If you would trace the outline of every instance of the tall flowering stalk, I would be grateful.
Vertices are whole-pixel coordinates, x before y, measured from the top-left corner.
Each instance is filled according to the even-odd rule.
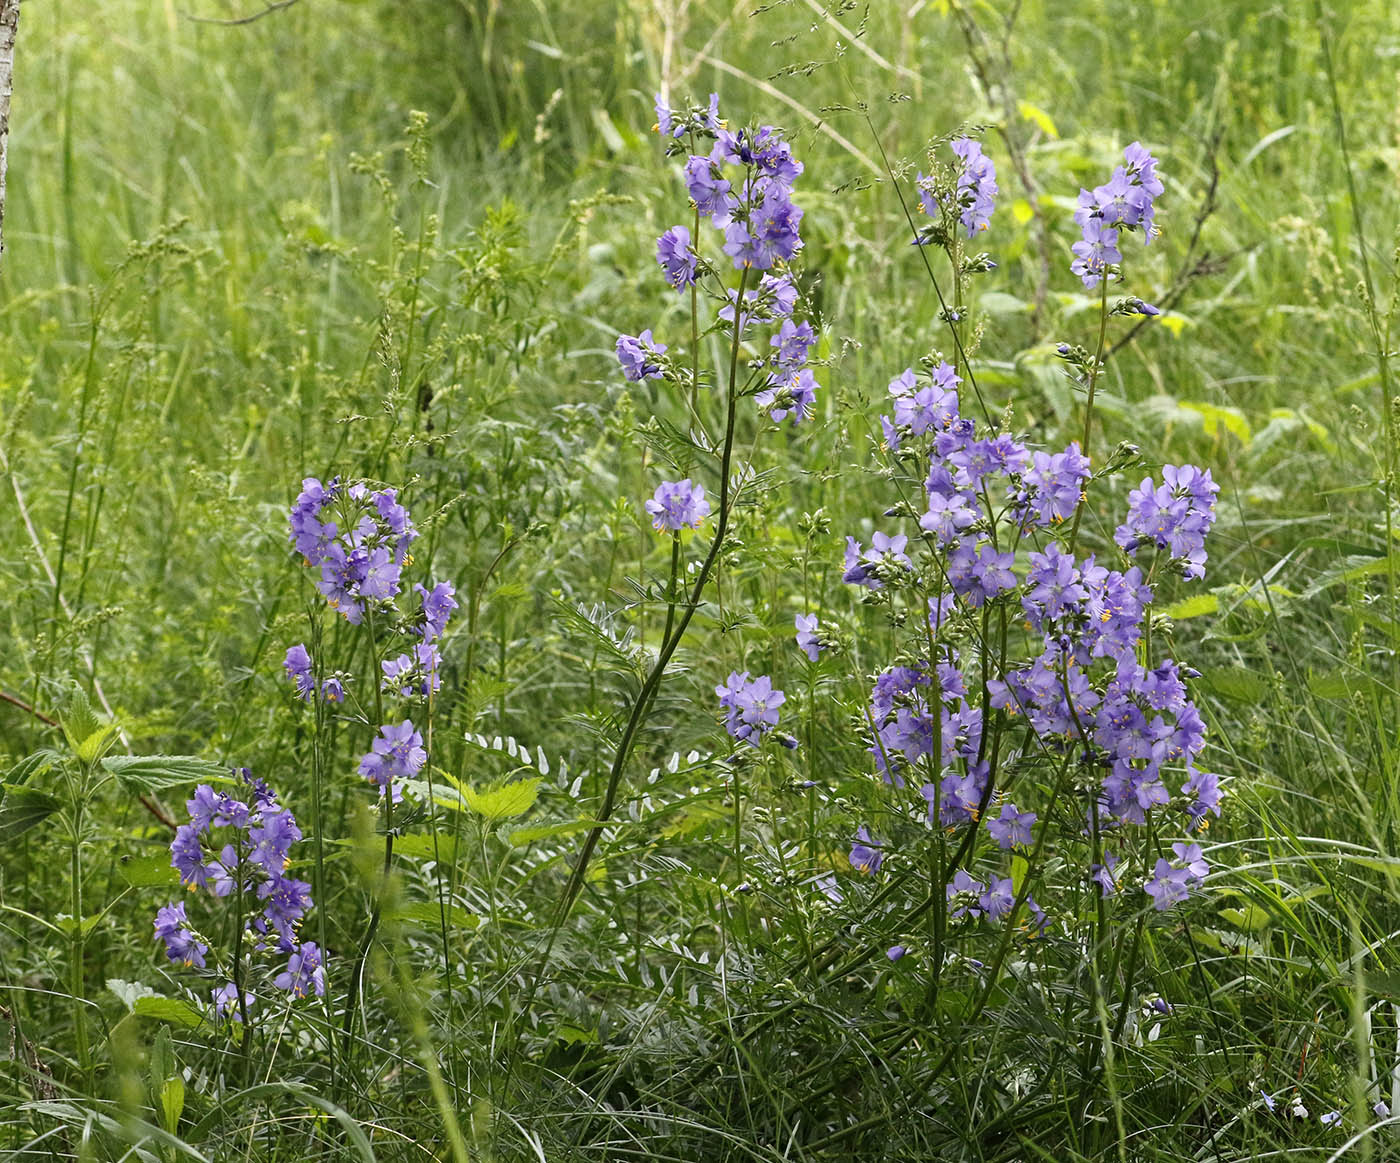
[[[734,447],[742,399],[750,395],[771,421],[800,424],[811,415],[819,386],[808,360],[818,340],[811,323],[797,317],[799,294],[790,266],[800,250],[802,209],[792,201],[793,185],[804,169],[777,128],[766,126],[731,129],[719,117],[718,98],[681,114],[657,98],[657,130],[667,142],[668,154],[683,159],[682,175],[694,215],[694,226],[674,225],[658,239],[656,257],[666,282],[679,293],[689,293],[691,308],[690,363],[683,364],[649,330],[617,339],[618,364],[627,380],[659,379],[689,389],[693,422],[700,421],[699,338],[705,329],[728,334],[729,358],[717,381],[723,384],[723,428],[717,465],[711,466],[719,481],[713,509],[703,485],[689,479],[662,483],[646,506],[657,531],[673,538],[667,617],[660,647],[629,713],[615,751],[595,825],[586,836],[558,909],[555,933],[576,899],[605,822],[612,812],[624,772],[653,699],[709,583],[730,527],[736,497]],[[686,595],[681,595],[682,529],[701,529],[713,515],[713,533]],[[700,231],[706,220],[717,234],[718,254],[705,254]],[[715,307],[708,329],[702,326],[702,299]],[[737,280],[724,276],[726,267],[737,273]]]
[[[405,588],[403,570],[413,562],[409,547],[419,534],[393,488],[373,490],[366,483],[307,478],[289,514],[291,545],[319,575],[314,584],[329,606],[353,625],[364,625],[376,671],[363,690],[356,676],[339,673],[317,676],[316,664],[304,644],[293,645],[286,653],[284,668],[298,698],[319,703],[353,705],[361,721],[380,724],[358,766],[358,773],[376,788],[382,809],[384,848],[380,878],[355,963],[349,976],[343,1026],[344,1054],[349,1057],[364,968],[380,925],[384,896],[393,867],[394,807],[403,800],[404,782],[416,778],[428,763],[432,701],[441,687],[442,656],[438,644],[457,605],[453,587],[447,582]],[[386,721],[386,698],[408,705],[426,705],[428,741],[409,716],[397,722]],[[444,919],[442,935],[445,958],[447,939]]]

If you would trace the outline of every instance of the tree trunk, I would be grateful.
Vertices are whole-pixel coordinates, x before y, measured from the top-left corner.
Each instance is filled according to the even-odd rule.
[[[0,0],[0,259],[3,259],[4,241],[3,234],[9,129],[12,88],[14,48],[18,24],[20,0]]]

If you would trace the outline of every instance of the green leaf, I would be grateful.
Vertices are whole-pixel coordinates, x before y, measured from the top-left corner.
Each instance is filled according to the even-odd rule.
[[[177,1074],[169,1077],[161,1084],[159,1095],[165,1130],[173,1136],[177,1131],[185,1100],[185,1084],[182,1077]]]
[[[71,694],[67,707],[60,713],[60,723],[64,734],[73,752],[77,754],[85,741],[101,730],[104,725],[94,712],[87,696],[81,689],[77,689]]]
[[[204,1023],[204,1016],[201,1011],[184,1000],[164,997],[143,997],[137,999],[131,1010],[135,1015],[188,1028],[194,1028]]]
[[[431,928],[438,928],[441,923],[441,911],[438,902],[422,901],[404,903],[394,911],[394,915],[398,920]],[[457,905],[449,904],[446,909],[448,927],[452,930],[474,930],[480,926],[482,919],[478,916]]]
[[[438,834],[435,845],[433,833],[412,833],[398,837],[395,842],[395,852],[406,857],[427,860],[437,860],[445,864],[452,864],[456,858],[456,840],[451,834]]]
[[[1004,292],[990,291],[984,293],[977,298],[977,306],[993,316],[1025,313],[1030,310],[1030,304],[1019,298]]]
[[[104,754],[117,734],[116,725],[108,723],[101,726],[85,738],[76,749],[77,756],[82,763],[89,764],[95,762]]]
[[[1218,915],[1232,927],[1247,932],[1258,932],[1268,927],[1272,920],[1271,913],[1257,905],[1250,903],[1242,909],[1230,907],[1222,909]]]
[[[1178,621],[1215,613],[1219,610],[1219,596],[1210,592],[1184,599],[1165,608],[1162,612],[1172,619]]]
[[[1221,697],[1248,702],[1258,702],[1266,696],[1269,690],[1269,684],[1259,673],[1245,668],[1219,667],[1204,673],[1199,681],[1206,690]]]
[[[1384,689],[1374,678],[1358,669],[1353,668],[1333,671],[1325,674],[1309,676],[1308,690],[1317,698],[1348,698],[1357,693],[1375,693]]]
[[[180,883],[178,871],[172,866],[169,853],[164,852],[138,856],[128,855],[119,858],[118,868],[122,877],[130,886],[138,887],[176,886]]]
[[[4,797],[0,801],[0,842],[10,841],[40,824],[61,807],[60,801],[46,793],[26,785],[0,785]]]
[[[536,778],[516,781],[485,791],[478,791],[468,787],[463,789],[464,796],[471,809],[489,820],[498,820],[523,815],[533,806],[538,797],[541,780]]]
[[[122,756],[105,757],[100,765],[127,788],[139,792],[159,792],[197,782],[229,782],[231,778],[229,767],[193,756]]]
[[[59,753],[51,749],[42,749],[21,760],[13,766],[3,778],[5,784],[15,785],[26,784],[36,776],[42,774],[62,760]]]
[[[1249,423],[1239,409],[1231,407],[1223,407],[1204,402],[1180,401],[1180,407],[1199,414],[1205,434],[1212,438],[1218,438],[1222,430],[1227,431],[1234,436],[1247,448],[1251,444],[1253,437]]]
[[[155,990],[139,982],[130,982],[123,979],[113,978],[106,981],[106,988],[118,998],[129,1011],[133,1010],[137,1002],[143,998],[160,996]]]
[[[510,844],[515,847],[524,847],[543,840],[584,831],[595,826],[597,821],[590,819],[581,819],[548,824],[517,827],[510,831],[508,839]]]

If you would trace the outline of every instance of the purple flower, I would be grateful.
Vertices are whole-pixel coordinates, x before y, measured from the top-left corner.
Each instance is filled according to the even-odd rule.
[[[287,650],[284,662],[284,668],[288,677],[293,680],[296,694],[306,701],[310,701],[315,691],[315,681],[311,674],[312,662],[304,644],[298,644]]]
[[[229,1016],[235,1021],[242,1021],[238,998],[237,986],[232,982],[228,983],[211,991],[215,1018]],[[251,1008],[255,1000],[254,994],[245,991],[243,999],[244,1005]]]
[[[652,499],[645,502],[645,509],[653,517],[653,526],[657,532],[678,531],[683,528],[697,528],[711,512],[711,506],[705,495],[704,487],[687,478],[678,482],[663,482],[656,490]]]
[[[616,344],[616,354],[626,379],[632,382],[639,382],[645,379],[663,379],[663,369],[652,359],[667,351],[667,346],[663,344],[654,344],[651,329],[646,329],[636,337],[620,335]]]
[[[781,421],[791,414],[794,424],[804,421],[810,413],[819,385],[810,369],[803,368],[788,376],[770,376],[767,388],[755,394],[755,401],[761,406],[770,409],[770,417],[775,421]]]
[[[1032,827],[1038,819],[1036,812],[1019,812],[1014,803],[1003,803],[999,817],[987,819],[987,828],[1001,849],[1009,849],[1017,845],[1028,846],[1032,839]]]
[[[757,747],[762,736],[772,731],[779,721],[779,708],[785,701],[785,692],[773,688],[768,675],[751,680],[748,672],[731,672],[725,684],[715,687],[721,706],[726,712],[726,729],[733,738]]]
[[[783,322],[778,332],[771,337],[770,345],[778,349],[774,359],[777,375],[792,375],[805,364],[810,350],[817,342],[817,337],[810,324],[804,321],[796,324],[788,317]]]
[[[1009,914],[1014,903],[1013,883],[1011,877],[1001,878],[994,875],[989,878],[988,888],[978,896],[978,904],[989,920],[1000,920]]]
[[[1091,218],[1083,225],[1083,239],[1073,244],[1072,250],[1076,258],[1071,267],[1072,273],[1080,276],[1085,288],[1091,288],[1097,286],[1108,265],[1122,262],[1121,252],[1117,249],[1118,230],[1108,226],[1099,218]]]
[[[435,584],[431,590],[426,589],[421,585],[415,585],[414,590],[420,597],[422,605],[423,625],[420,632],[425,641],[432,641],[442,637],[451,614],[459,605],[455,600],[455,589],[450,583],[443,582]]]
[[[187,967],[206,968],[205,955],[208,951],[208,945],[200,941],[186,926],[185,906],[182,901],[160,908],[154,921],[155,936],[165,942],[168,959],[173,963],[180,963]]]
[[[402,698],[428,698],[441,688],[440,669],[441,657],[437,646],[429,641],[413,645],[412,654],[401,654],[395,659],[386,659],[381,664],[383,675],[381,684],[383,690],[396,690]]]
[[[859,828],[849,854],[849,861],[856,871],[873,874],[879,872],[884,860],[882,849],[883,842],[872,838],[867,828],[863,825]]]
[[[684,177],[688,193],[702,216],[709,217],[716,227],[723,228],[729,225],[732,213],[738,206],[737,200],[730,194],[731,186],[729,181],[723,177],[721,167],[709,156],[690,156],[684,166]]]
[[[1215,496],[1219,491],[1209,472],[1190,465],[1165,465],[1163,469],[1163,483],[1157,486],[1151,477],[1144,478],[1138,487],[1129,494],[1128,520],[1115,531],[1115,542],[1128,553],[1134,555],[1142,546],[1153,545],[1168,552],[1187,579],[1203,577],[1206,557],[1204,541],[1215,520]]]
[[[896,962],[906,956],[908,951],[907,947],[903,945],[894,945],[889,948],[886,953],[887,958],[892,962]]]
[[[1175,868],[1165,859],[1157,858],[1152,877],[1144,885],[1145,890],[1153,899],[1154,907],[1159,911],[1164,911],[1173,905],[1187,899],[1192,878],[1190,872],[1184,868]]]
[[[1119,857],[1107,851],[1104,855],[1104,864],[1091,864],[1090,873],[1090,878],[1099,886],[1102,897],[1106,898],[1116,895],[1119,886],[1114,872],[1120,862]]]
[[[325,982],[321,951],[314,941],[303,944],[289,956],[286,970],[276,976],[273,982],[275,987],[290,992],[295,998],[302,999],[311,994],[322,996],[325,991]]]
[[[689,230],[681,224],[669,229],[659,237],[657,245],[657,260],[663,271],[667,282],[679,291],[695,282],[698,257],[691,248],[691,238]]]
[[[988,891],[986,886],[972,878],[966,870],[960,868],[955,873],[952,881],[946,886],[945,893],[947,901],[956,906],[949,914],[949,919],[956,920],[969,915],[975,918],[981,915],[980,909],[971,906]]]
[[[982,151],[980,143],[964,136],[951,142],[952,151],[963,160],[963,168],[957,183],[957,194],[961,211],[960,218],[969,239],[975,237],[978,232],[987,229],[995,204],[995,198],[999,191],[994,163]]]
[[[796,641],[799,648],[805,652],[810,661],[817,662],[824,645],[819,635],[817,615],[799,615],[795,616]]]
[[[427,759],[420,733],[414,729],[412,722],[406,719],[399,726],[381,725],[379,736],[373,741],[371,751],[362,757],[359,767],[360,773],[379,787],[381,798],[389,791],[394,802],[401,802],[402,794],[395,780],[414,776],[420,771]]]
[[[904,552],[908,539],[905,535],[890,536],[877,531],[872,537],[871,547],[863,552],[860,543],[848,535],[844,567],[843,582],[873,589],[884,588],[886,578],[912,570],[912,563]]]

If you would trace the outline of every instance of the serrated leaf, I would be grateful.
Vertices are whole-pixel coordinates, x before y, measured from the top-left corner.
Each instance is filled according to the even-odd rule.
[[[436,928],[441,926],[441,911],[438,903],[429,901],[406,902],[396,909],[394,915],[400,921]],[[453,930],[474,930],[482,924],[482,918],[455,904],[447,906],[446,910],[448,927]]]
[[[1268,694],[1269,683],[1257,672],[1244,668],[1220,667],[1206,671],[1199,680],[1206,690],[1221,697],[1249,702],[1258,702]]]
[[[204,1023],[204,1014],[198,1009],[184,1000],[164,997],[143,997],[137,999],[131,1010],[137,1016],[188,1028],[196,1027]]]
[[[139,792],[158,792],[194,783],[229,782],[231,778],[229,768],[211,761],[192,756],[121,756],[104,757],[100,765],[127,788]]]
[[[595,826],[598,822],[589,818],[556,823],[512,828],[508,838],[510,844],[515,847],[523,847],[543,840],[584,831]]]
[[[14,839],[40,824],[61,807],[60,801],[53,796],[28,786],[5,784],[3,788],[3,797],[0,801],[0,842],[6,842]]]
[[[469,787],[464,788],[464,796],[471,809],[489,820],[498,820],[523,815],[532,807],[538,798],[541,779],[534,778],[515,781],[487,791],[478,791]]]
[[[119,872],[125,881],[134,887],[174,886],[180,883],[179,874],[173,866],[168,852],[163,852],[137,856],[128,855],[121,858],[118,863]]]
[[[97,761],[106,751],[116,734],[117,729],[114,724],[104,724],[85,738],[76,749],[77,758],[86,765]]]
[[[60,725],[71,748],[76,755],[84,741],[96,733],[103,725],[92,709],[86,693],[77,688],[71,695],[67,706],[60,715]]]
[[[51,749],[43,749],[22,759],[12,767],[3,779],[4,784],[17,785],[26,784],[36,776],[42,774],[61,760],[59,753]]]

